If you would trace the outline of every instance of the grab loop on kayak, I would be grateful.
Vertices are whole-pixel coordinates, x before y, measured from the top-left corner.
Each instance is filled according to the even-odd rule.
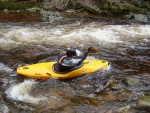
[[[30,69],[27,67],[23,67],[23,69]]]

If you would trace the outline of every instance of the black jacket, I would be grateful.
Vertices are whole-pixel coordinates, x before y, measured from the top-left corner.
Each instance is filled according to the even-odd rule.
[[[58,57],[57,62],[57,68],[61,71],[66,71],[71,69],[72,68],[81,64],[87,56],[89,54],[87,52],[83,53],[81,51],[77,50],[76,49],[76,54],[75,58],[68,57],[65,52],[61,53]]]

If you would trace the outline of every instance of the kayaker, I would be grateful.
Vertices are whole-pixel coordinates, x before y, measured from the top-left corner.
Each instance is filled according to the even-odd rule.
[[[67,71],[76,66],[80,65],[84,60],[87,56],[88,54],[88,52],[86,52],[84,53],[78,50],[71,47],[70,47],[68,48],[67,48],[66,52],[61,53],[58,57],[57,62],[57,69],[60,71]]]

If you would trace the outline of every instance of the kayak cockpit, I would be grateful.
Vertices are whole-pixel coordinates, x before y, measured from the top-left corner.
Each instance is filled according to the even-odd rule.
[[[73,67],[66,71],[60,71],[57,67],[57,63],[55,63],[52,67],[53,71],[56,73],[62,74],[63,73],[67,73],[77,69],[83,66],[84,65],[83,61],[80,65]]]

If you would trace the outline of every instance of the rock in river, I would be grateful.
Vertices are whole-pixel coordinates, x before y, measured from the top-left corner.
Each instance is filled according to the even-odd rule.
[[[142,110],[149,111],[150,109],[150,95],[148,96],[143,96],[138,99],[137,104],[137,109]]]

